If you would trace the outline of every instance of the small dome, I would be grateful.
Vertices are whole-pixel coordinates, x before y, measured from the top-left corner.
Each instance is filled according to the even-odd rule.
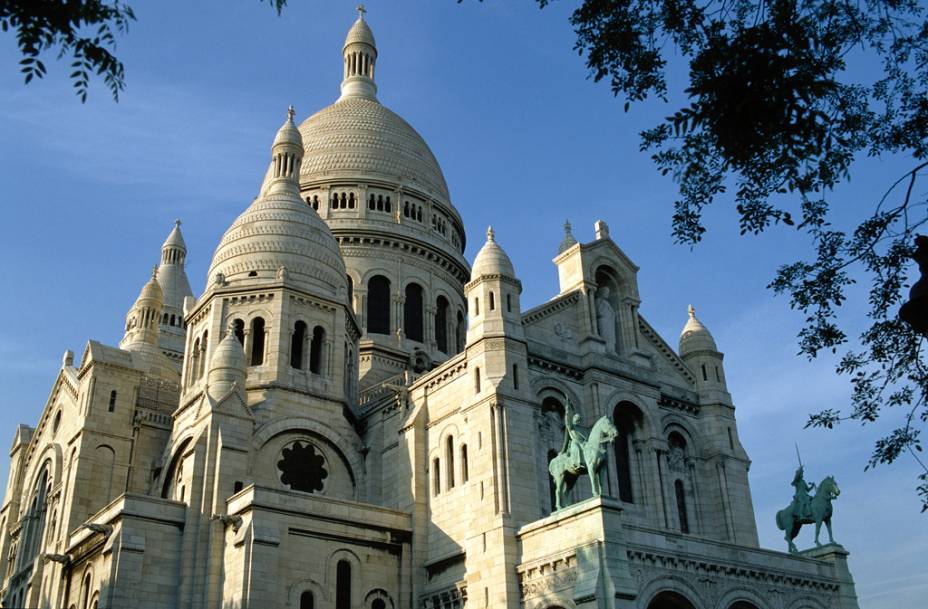
[[[282,144],[291,145],[301,150],[303,144],[301,135],[293,120],[295,111],[292,105],[288,109],[288,119],[278,131],[275,137],[272,147],[276,147]]]
[[[472,267],[471,276],[472,280],[482,276],[493,275],[501,275],[512,278],[516,278],[515,271],[510,259],[503,249],[496,243],[494,230],[490,226],[487,231],[487,241],[477,254]]]
[[[154,267],[152,273],[151,277],[142,288],[136,301],[136,305],[142,303],[143,301],[156,302],[160,305],[163,304],[164,298],[164,294],[158,280],[158,267]]]
[[[698,351],[718,351],[716,344],[711,334],[705,326],[696,318],[694,306],[690,305],[688,310],[689,314],[689,318],[680,335],[678,352],[681,356]]]
[[[213,352],[210,362],[209,371],[226,370],[244,371],[246,368],[246,361],[244,351],[242,346],[231,329],[216,347]]]
[[[216,347],[211,358],[208,371],[208,382],[212,396],[218,398],[224,393],[230,390],[235,385],[243,391],[246,379],[246,361],[243,349],[231,328],[226,336]]]
[[[376,43],[372,31],[364,19],[362,14],[359,15],[347,34],[343,48],[355,43],[361,43],[366,44],[376,49]]]

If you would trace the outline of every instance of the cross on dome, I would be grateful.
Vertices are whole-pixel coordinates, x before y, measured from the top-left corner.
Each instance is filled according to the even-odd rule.
[[[295,114],[295,110],[293,105],[292,104],[288,106],[287,114],[288,118],[288,121],[293,122]]]
[[[695,309],[694,307],[691,303],[688,307],[688,311],[689,317],[695,319]]]
[[[152,279],[157,279],[158,272],[159,268],[157,264],[152,267]]]
[[[364,4],[358,4],[356,8],[358,15],[359,18],[363,19],[365,13],[367,12],[365,7]]]
[[[489,226],[486,233],[487,239],[489,241],[495,241],[495,233],[492,227],[493,226]]]

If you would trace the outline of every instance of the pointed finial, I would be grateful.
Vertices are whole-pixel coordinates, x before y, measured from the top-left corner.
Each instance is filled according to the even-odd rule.
[[[688,311],[689,317],[695,319],[695,309],[691,303],[688,307]]]
[[[157,264],[152,267],[152,279],[157,279],[158,272],[159,268]]]
[[[293,122],[295,114],[295,110],[292,104],[288,106],[287,116],[288,114],[288,121]]]
[[[495,241],[495,233],[492,227],[493,226],[488,226],[487,233],[486,231],[487,241],[491,242]]]
[[[564,226],[565,235],[571,235],[572,237],[572,226],[569,220],[570,219],[565,219]]]
[[[577,242],[572,233],[572,227],[569,219],[566,219],[564,223],[564,236],[558,250],[559,254],[562,253],[577,243]]]
[[[363,4],[358,4],[357,8],[356,9],[358,13],[358,18],[363,19],[366,12],[366,10]]]
[[[182,223],[180,219],[178,218],[179,219],[175,219],[175,227],[180,227]]]

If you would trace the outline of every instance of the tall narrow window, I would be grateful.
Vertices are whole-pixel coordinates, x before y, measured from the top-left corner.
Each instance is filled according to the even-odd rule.
[[[493,291],[489,291],[489,310],[491,311],[495,310],[495,296]]]
[[[436,301],[435,332],[437,347],[442,353],[448,353],[448,310],[449,304],[447,299],[443,296],[439,296]]]
[[[233,332],[240,345],[244,345],[244,335],[245,325],[243,320],[239,319],[235,319],[233,322]]]
[[[511,294],[506,293],[506,307],[507,313],[511,313],[512,310],[511,305]]]
[[[265,339],[265,322],[263,318],[258,317],[251,321],[251,349],[250,366],[256,366],[264,364]]]
[[[702,377],[704,381],[708,381],[708,379],[707,370],[705,364],[702,364],[701,367]]]
[[[627,502],[633,502],[632,472],[631,463],[632,456],[631,447],[631,441],[636,425],[636,417],[633,410],[635,406],[624,402],[615,408],[614,421],[618,434],[614,441],[614,445],[619,493],[620,500]]]
[[[350,308],[354,311],[353,296],[353,281],[350,275],[346,275],[347,281],[347,301]]]
[[[341,560],[337,563],[336,572],[336,600],[335,605],[336,609],[351,609],[351,564],[346,560]]]
[[[462,483],[466,483],[469,478],[469,472],[468,453],[466,444],[462,444],[460,449],[461,455],[461,477]]]
[[[314,594],[310,591],[304,591],[300,597],[300,609],[314,609]]]
[[[290,358],[290,366],[295,369],[302,370],[304,366],[304,345],[306,337],[307,327],[306,323],[301,320],[296,322],[293,333],[291,337]]]
[[[419,342],[423,342],[423,291],[421,286],[415,283],[410,283],[405,290],[404,317],[404,329],[406,337],[411,340]]]
[[[475,394],[479,394],[481,390],[481,377],[479,368],[475,368],[474,375],[474,388]]]
[[[382,275],[376,275],[368,281],[367,320],[367,333],[385,334],[389,335],[391,331],[390,326],[390,281]]]
[[[463,351],[465,346],[466,336],[465,318],[462,312],[458,311],[457,315],[456,332],[456,352],[459,353]]]
[[[475,297],[474,300],[474,314],[475,316],[479,316],[480,312],[479,299],[479,297]]]
[[[519,373],[517,364],[512,364],[512,374],[513,387],[516,391],[519,389]]]
[[[432,464],[433,490],[433,495],[437,496],[440,492],[440,461],[437,457],[433,459]]]
[[[113,390],[110,394],[108,408],[108,412],[114,412],[115,410],[117,395],[117,391]]]
[[[684,487],[682,480],[678,479],[674,482],[674,486],[676,498],[676,503],[681,533],[687,534],[690,532],[688,520]]]
[[[447,488],[450,489],[455,486],[454,457],[454,448],[453,437],[449,436],[446,441],[446,464]]]
[[[322,370],[322,353],[325,336],[325,330],[320,326],[316,326],[313,331],[312,339],[310,349],[310,362],[309,367],[311,372],[315,374],[321,374]]]

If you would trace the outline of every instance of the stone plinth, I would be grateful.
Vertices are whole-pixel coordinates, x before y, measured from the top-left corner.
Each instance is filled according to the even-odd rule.
[[[529,609],[563,601],[567,601],[579,608],[609,609],[626,606],[622,601],[636,598],[636,590],[628,569],[627,552],[622,525],[622,509],[620,503],[606,496],[588,500],[561,510],[544,519],[523,526],[517,534],[521,547],[522,561],[518,568],[523,605]]]
[[[801,551],[801,555],[831,563],[833,567],[833,577],[839,584],[838,594],[841,601],[841,607],[859,607],[854,582],[849,570],[847,560],[850,553],[839,544],[831,543],[819,547]]]

